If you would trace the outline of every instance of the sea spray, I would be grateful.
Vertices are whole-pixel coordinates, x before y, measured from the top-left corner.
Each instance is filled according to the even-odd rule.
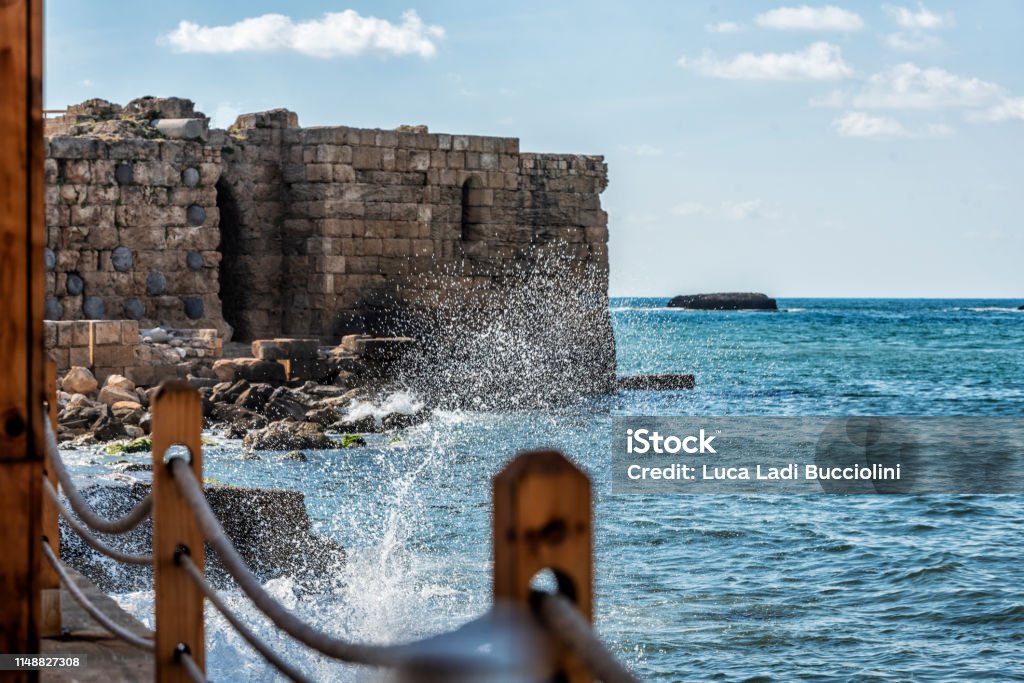
[[[467,263],[463,273],[411,273],[402,298],[382,292],[374,302],[380,333],[407,335],[416,339],[419,346],[404,357],[397,370],[397,382],[415,389],[433,406],[480,409],[521,408],[567,404],[586,396],[610,391],[615,374],[615,350],[607,299],[607,269],[597,262],[577,259],[579,249],[586,246],[554,241],[543,245],[527,246],[520,258]]]

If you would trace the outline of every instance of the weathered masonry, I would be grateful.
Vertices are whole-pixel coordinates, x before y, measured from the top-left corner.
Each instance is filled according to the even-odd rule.
[[[53,320],[132,319],[145,326],[216,328],[238,340],[289,335],[329,338],[361,329],[394,308],[424,306],[494,287],[519,273],[553,268],[582,274],[577,300],[597,309],[607,305],[607,217],[598,199],[608,180],[602,156],[520,153],[518,139],[426,133],[426,129],[372,130],[341,127],[300,128],[295,114],[283,109],[241,116],[228,131],[207,130],[207,121],[188,100],[143,98],[123,107],[100,100],[90,100],[47,122],[46,198],[48,239],[46,317]],[[610,337],[610,327],[603,324],[597,335]]]

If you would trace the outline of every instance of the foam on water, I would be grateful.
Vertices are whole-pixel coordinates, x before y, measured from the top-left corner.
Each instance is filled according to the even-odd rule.
[[[380,419],[392,413],[414,414],[421,410],[425,404],[410,391],[398,391],[388,395],[380,402],[358,399],[352,401],[346,413],[346,417],[353,419],[360,419],[370,416]]]

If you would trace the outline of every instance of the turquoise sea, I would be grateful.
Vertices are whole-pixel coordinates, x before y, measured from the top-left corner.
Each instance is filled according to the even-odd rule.
[[[609,429],[613,415],[1023,415],[1024,411],[1024,312],[1014,310],[1022,301],[782,299],[782,312],[691,312],[666,309],[664,299],[612,299],[620,373],[694,372],[696,390],[663,392],[628,391],[556,409],[506,412],[436,411],[429,423],[407,430],[396,443],[390,436],[372,436],[368,448],[311,454],[309,462],[242,461],[238,442],[224,441],[206,451],[207,474],[225,483],[298,488],[303,491],[317,532],[335,538],[349,548],[350,562],[338,568],[333,589],[323,595],[304,594],[287,576],[268,583],[270,589],[305,618],[337,634],[377,642],[401,641],[447,630],[485,612],[490,602],[490,479],[518,449],[545,446],[559,447],[593,476],[596,496],[597,629],[644,679],[659,681],[1024,681],[1024,504],[1018,496],[933,495],[912,497],[611,495]],[[276,677],[214,613],[208,612],[210,678],[225,681],[270,681]],[[326,661],[273,632],[243,598],[233,593],[229,600],[269,640],[318,680],[363,680],[369,672]],[[117,597],[140,617],[150,620],[152,594],[134,593]],[[400,393],[359,409],[370,411],[417,405],[417,396]]]

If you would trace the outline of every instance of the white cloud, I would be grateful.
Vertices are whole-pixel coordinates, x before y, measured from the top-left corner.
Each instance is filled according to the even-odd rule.
[[[980,111],[968,113],[968,119],[977,122],[1000,122],[1014,120],[1024,120],[1024,97],[1007,97],[993,107]]]
[[[888,68],[869,77],[859,90],[852,92],[837,91],[824,98],[812,101],[814,105],[863,108],[924,109],[981,107],[995,103],[1005,96],[1005,90],[997,84],[972,77],[962,77],[939,68],[921,68],[912,63],[903,63]]]
[[[655,156],[660,156],[664,154],[664,150],[665,149],[648,144],[639,144],[635,145],[620,145],[618,149],[630,152],[638,156],[650,157]]]
[[[851,111],[833,120],[832,125],[839,135],[843,137],[874,138],[917,137],[943,137],[953,134],[953,128],[943,124],[929,124],[918,130],[911,130],[895,119],[890,117],[871,115],[867,113],[858,111]]]
[[[844,61],[839,47],[825,42],[815,42],[803,51],[788,53],[742,53],[729,60],[722,60],[707,51],[699,58],[679,58],[678,65],[691,69],[703,76],[727,79],[771,80],[837,80],[853,76],[853,71]]]
[[[705,31],[709,33],[714,33],[729,34],[741,32],[742,28],[738,23],[729,21],[724,21],[705,25]]]
[[[374,17],[364,17],[353,10],[325,13],[320,19],[298,22],[285,15],[269,14],[244,19],[228,26],[203,26],[183,20],[176,29],[162,36],[157,40],[180,52],[205,53],[264,52],[286,50],[320,58],[347,57],[365,54],[433,56],[436,52],[436,42],[445,36],[441,26],[425,25],[414,10],[404,11],[400,25]]]
[[[952,14],[941,15],[929,10],[922,4],[918,2],[917,11],[901,6],[883,5],[884,11],[891,16],[898,25],[908,29],[917,29],[932,30],[946,28],[954,25],[954,19]]]
[[[706,206],[698,202],[688,201],[675,205],[671,210],[672,215],[683,216],[706,215],[710,212]]]
[[[766,28],[782,30],[806,30],[829,31],[858,31],[864,27],[864,23],[859,15],[835,6],[813,7],[805,5],[798,7],[781,7],[761,14],[756,17],[757,24]]]
[[[889,47],[896,50],[911,52],[933,49],[942,46],[943,42],[939,37],[917,31],[908,32],[895,32],[887,34],[883,37],[883,42]]]
[[[721,207],[723,215],[727,218],[739,221],[759,217],[761,214],[761,200],[749,200],[747,201],[729,201],[723,202]]]
[[[87,79],[84,79],[80,82],[81,86],[88,88],[94,86],[94,82],[90,79],[86,78]]]

